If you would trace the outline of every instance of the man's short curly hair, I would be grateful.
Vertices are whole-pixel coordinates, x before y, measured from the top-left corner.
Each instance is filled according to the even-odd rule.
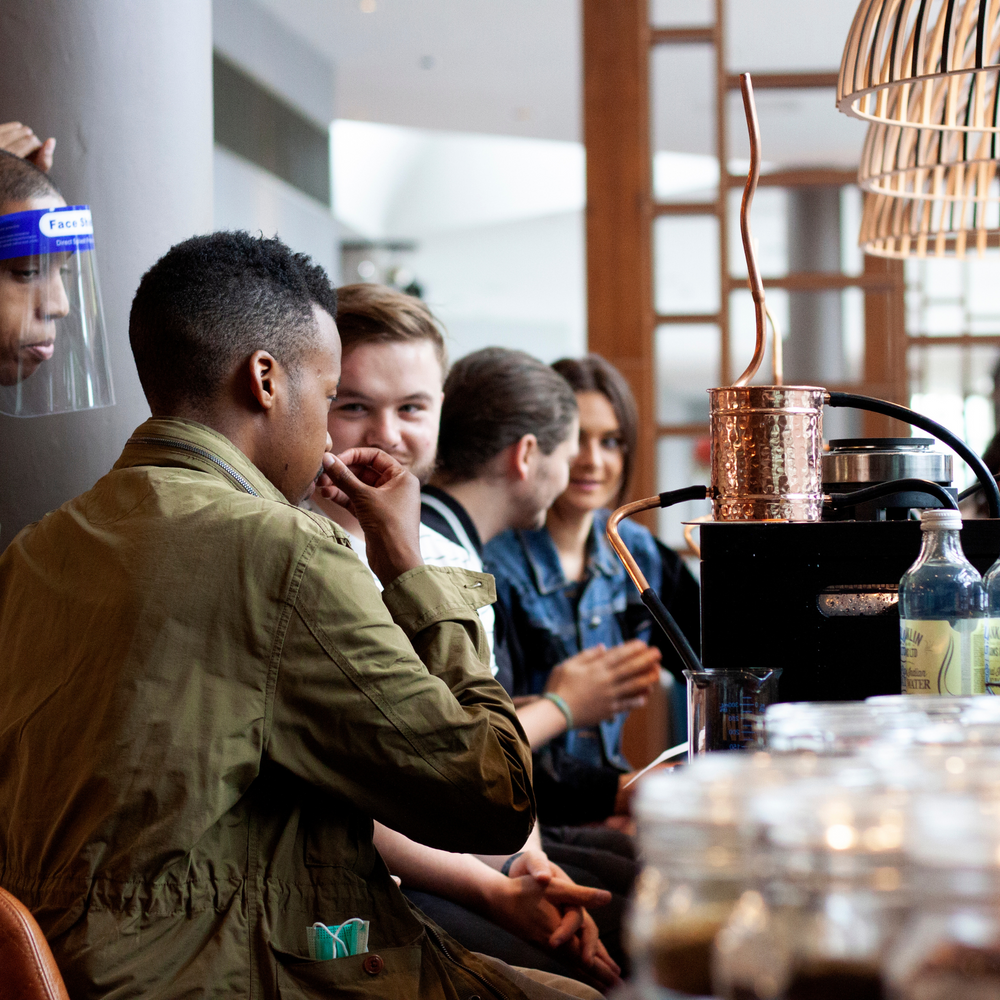
[[[240,230],[195,237],[174,246],[144,274],[133,300],[129,325],[129,338],[143,390],[154,414],[171,414],[181,403],[200,407],[214,399],[235,368],[258,350],[266,350],[294,374],[303,353],[315,343],[317,330],[312,308],[314,302],[334,318],[337,306],[336,292],[324,270],[305,255],[293,253],[279,238],[256,237]]]

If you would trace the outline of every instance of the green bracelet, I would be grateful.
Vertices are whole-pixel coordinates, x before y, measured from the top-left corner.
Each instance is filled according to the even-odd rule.
[[[551,701],[562,713],[565,717],[567,725],[567,729],[570,730],[574,728],[574,724],[573,713],[565,699],[555,693],[547,692],[543,694],[543,698]]]

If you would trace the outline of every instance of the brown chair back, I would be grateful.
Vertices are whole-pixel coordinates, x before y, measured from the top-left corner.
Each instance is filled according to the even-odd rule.
[[[0,887],[0,981],[0,995],[6,1000],[69,1000],[64,984],[44,935],[29,910],[12,895]]]

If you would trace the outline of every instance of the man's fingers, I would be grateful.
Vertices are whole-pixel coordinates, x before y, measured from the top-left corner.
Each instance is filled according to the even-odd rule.
[[[6,151],[16,156],[27,159],[42,146],[42,142],[32,135],[9,142],[6,147]]]
[[[402,465],[394,458],[380,449],[372,447],[359,447],[346,450],[337,456],[345,465],[352,467],[369,467],[381,475],[385,473],[403,469]]]
[[[584,909],[582,915],[582,921],[579,935],[581,943],[581,958],[585,965],[589,966],[593,964],[597,955],[597,949],[600,942],[598,929],[593,919]]]
[[[554,949],[559,948],[574,936],[583,923],[584,910],[578,908],[571,908],[566,910],[558,926],[549,938],[549,946]]]
[[[545,899],[555,906],[580,906],[597,907],[605,905],[611,901],[611,893],[606,890],[580,885],[563,878],[551,879],[545,891]]]
[[[553,877],[550,863],[544,855],[536,851],[525,852],[525,866],[528,874],[534,878],[539,884],[547,886],[551,883]]]
[[[347,494],[334,485],[318,485],[317,490],[323,497],[338,505],[350,510],[351,508],[351,499]]]
[[[605,961],[599,954],[595,959],[587,968],[591,975],[601,983],[608,987],[612,987],[617,986],[620,982],[620,967],[609,958]]]
[[[621,975],[621,967],[611,957],[603,943],[598,938],[595,960],[607,966],[613,973],[616,977]]]
[[[56,143],[56,138],[50,138],[41,143],[40,147],[27,157],[37,167],[44,172],[48,172],[51,168],[53,162]]]
[[[333,485],[349,495],[353,494],[365,486],[358,478],[349,466],[340,456],[324,453],[323,462],[326,476]]]

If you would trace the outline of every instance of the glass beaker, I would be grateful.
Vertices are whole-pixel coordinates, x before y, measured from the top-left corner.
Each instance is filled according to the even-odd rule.
[[[689,756],[715,751],[756,747],[762,744],[762,721],[766,707],[776,700],[780,668],[749,668],[735,669],[703,668],[697,671],[684,670],[687,687]]]

